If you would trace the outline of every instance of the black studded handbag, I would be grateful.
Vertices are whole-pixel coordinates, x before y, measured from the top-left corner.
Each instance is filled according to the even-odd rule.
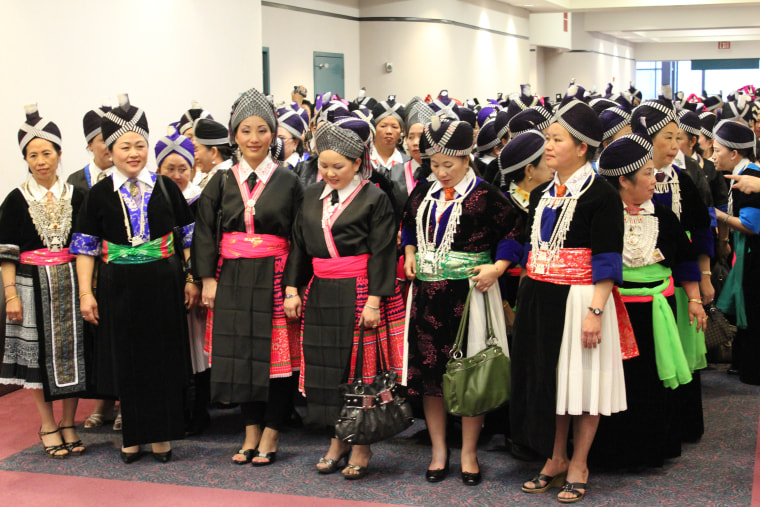
[[[414,421],[411,406],[406,398],[406,388],[397,382],[397,373],[389,369],[387,360],[377,338],[375,339],[380,368],[370,384],[362,381],[364,338],[364,327],[362,327],[357,356],[354,382],[339,385],[339,389],[343,402],[339,417],[335,425],[335,436],[344,442],[354,445],[367,445],[390,438],[412,425]]]

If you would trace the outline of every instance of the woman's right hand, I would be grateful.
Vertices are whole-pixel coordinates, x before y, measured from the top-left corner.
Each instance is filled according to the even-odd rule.
[[[99,315],[98,304],[94,296],[90,293],[85,295],[80,300],[80,310],[85,321],[92,323],[94,325],[98,325]]]
[[[413,253],[406,253],[405,256],[404,268],[405,274],[408,280],[415,280],[417,271],[416,266],[416,255]]]
[[[203,284],[201,299],[201,303],[204,308],[212,310],[214,309],[216,291],[217,287],[217,281],[212,277],[202,278]]]
[[[9,321],[14,322],[19,322],[19,323],[23,321],[23,311],[21,302],[20,298],[17,297],[7,303],[6,304],[6,314]]]
[[[302,304],[300,296],[297,294],[295,295],[284,299],[283,305],[286,316],[288,319],[293,320],[299,319],[301,316],[301,312]]]

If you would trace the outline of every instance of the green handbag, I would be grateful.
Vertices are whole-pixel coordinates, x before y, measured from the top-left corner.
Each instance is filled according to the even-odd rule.
[[[497,345],[491,322],[488,294],[484,294],[487,317],[487,331],[486,348],[473,356],[463,358],[462,346],[469,313],[470,300],[474,286],[469,291],[453,348],[443,376],[443,397],[446,410],[453,415],[472,417],[484,414],[498,408],[510,399],[510,373],[511,367],[510,358],[505,355],[501,347]]]

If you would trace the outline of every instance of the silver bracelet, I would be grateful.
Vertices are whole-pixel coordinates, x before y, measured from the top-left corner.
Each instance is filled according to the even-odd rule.
[[[365,304],[365,307],[368,308],[373,311],[377,313],[381,312],[379,307],[374,307],[367,304]]]
[[[284,299],[288,299],[299,296],[297,295],[299,294],[285,294],[284,297]]]

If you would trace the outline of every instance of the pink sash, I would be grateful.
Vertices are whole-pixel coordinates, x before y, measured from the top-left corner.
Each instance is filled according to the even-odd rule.
[[[268,181],[277,166],[273,161],[266,170],[264,177],[258,179],[252,192],[248,187],[246,179],[241,181],[240,172],[240,165],[238,164],[231,168],[236,178],[245,208],[244,216],[246,227],[246,231],[250,234],[254,234],[254,226],[255,204],[263,191]]]
[[[341,203],[333,210],[332,214],[328,216],[328,210],[330,206],[330,195],[326,196],[323,201],[322,227],[326,244],[331,257],[334,258],[339,258],[336,245],[335,245],[332,233],[332,227],[342,213],[353,200],[361,189],[367,184],[367,180],[362,179],[356,189],[350,194],[346,200]]]
[[[45,248],[36,250],[24,252],[20,254],[20,262],[24,264],[41,266],[44,265],[58,265],[67,263],[75,260],[76,256],[69,253],[69,249],[65,248],[58,252],[52,252]]]
[[[225,259],[248,258],[274,257],[287,255],[289,251],[289,243],[285,238],[272,235],[263,235],[251,234],[240,232],[223,233],[221,245],[221,257]]]
[[[333,279],[367,277],[367,263],[370,256],[368,253],[355,256],[328,258],[313,258],[312,261],[314,276],[320,278]]]
[[[407,192],[410,196],[416,184],[413,177],[412,166],[412,160],[411,160],[404,164],[404,170]]]

